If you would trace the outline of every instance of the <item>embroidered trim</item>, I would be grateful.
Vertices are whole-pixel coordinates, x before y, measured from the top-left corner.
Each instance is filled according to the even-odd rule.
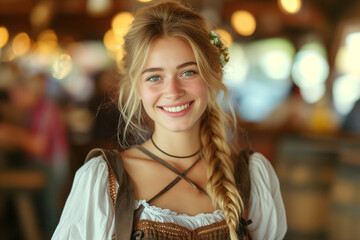
[[[108,163],[107,162],[108,170],[108,176],[109,186],[109,190],[113,205],[114,208],[115,206],[115,204],[117,192],[117,187],[116,180],[115,176]]]
[[[181,236],[187,235],[187,238],[191,236],[189,231],[183,231],[186,230],[182,227],[177,226],[176,224],[168,223],[164,223],[154,222],[146,220],[141,220],[137,222],[135,229],[140,230],[144,230],[146,229],[158,231],[164,233]]]
[[[135,231],[141,230],[139,231],[155,231],[176,236],[181,236],[186,238],[184,239],[193,239],[194,235],[200,238],[207,237],[214,232],[218,232],[217,237],[220,233],[228,235],[228,228],[225,220],[215,223],[194,229],[195,230],[190,230],[185,227],[172,223],[165,223],[157,222],[146,220],[141,220],[136,223]]]

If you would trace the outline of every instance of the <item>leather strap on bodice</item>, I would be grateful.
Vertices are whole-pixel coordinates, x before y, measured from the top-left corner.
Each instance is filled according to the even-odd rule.
[[[121,157],[117,150],[105,150],[97,148],[89,152],[86,158],[85,162],[97,156],[101,155],[110,167],[115,177],[121,191],[117,191],[116,201],[115,202],[115,236],[117,240],[129,240],[131,236],[132,232],[132,226],[134,214],[133,207],[128,206],[134,206],[135,199],[134,188],[129,176],[125,170]]]

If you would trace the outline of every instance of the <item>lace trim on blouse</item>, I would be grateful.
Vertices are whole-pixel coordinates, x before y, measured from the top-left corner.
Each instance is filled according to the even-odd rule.
[[[201,213],[194,216],[189,215],[185,214],[180,214],[172,211],[168,209],[164,209],[154,206],[149,205],[145,200],[135,200],[135,209],[139,208],[140,204],[144,206],[144,209],[141,215],[139,220],[148,220],[156,222],[169,223],[173,223],[186,228],[192,230],[218,222],[220,222],[225,219],[222,210],[216,210],[212,213]]]

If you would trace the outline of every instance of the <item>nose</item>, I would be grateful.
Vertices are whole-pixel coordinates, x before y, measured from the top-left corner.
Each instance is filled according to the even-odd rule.
[[[169,78],[165,85],[164,93],[166,94],[166,97],[171,98],[177,98],[183,95],[184,93],[184,91],[182,87],[181,83],[179,79],[175,77]]]

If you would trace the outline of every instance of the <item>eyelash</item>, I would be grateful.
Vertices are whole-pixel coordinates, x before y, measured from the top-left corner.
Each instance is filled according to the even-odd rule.
[[[148,80],[146,81],[154,82],[158,81],[160,78],[161,77],[157,75],[153,75],[155,76],[151,76],[145,80]],[[153,78],[159,78],[158,80],[150,80]]]
[[[198,71],[192,70],[186,70],[188,71],[184,71],[180,76],[190,77],[198,73],[196,72]],[[156,82],[162,79],[161,78],[159,75],[154,75],[149,77],[145,80],[148,81],[152,82]],[[151,80],[154,78],[159,78],[156,80]],[[190,75],[186,75],[187,73],[191,73]]]
[[[191,76],[197,73],[197,72],[193,70],[190,70],[183,72],[182,75],[189,76]],[[189,73],[190,71],[191,75],[186,75],[184,74]]]

